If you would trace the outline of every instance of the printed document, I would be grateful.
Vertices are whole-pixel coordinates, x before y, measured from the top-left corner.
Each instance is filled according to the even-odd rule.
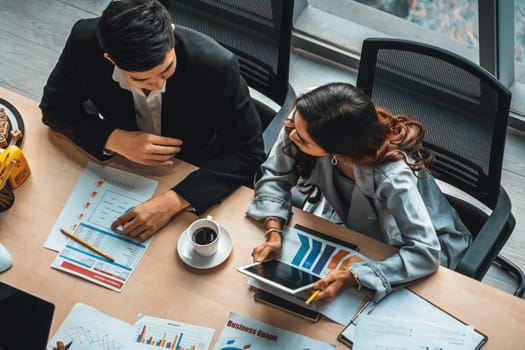
[[[370,344],[369,341],[387,343],[401,341],[407,334],[421,342],[428,344],[435,344],[434,335],[438,335],[451,343],[446,346],[437,346],[433,347],[429,345],[428,349],[479,349],[486,341],[486,337],[474,329],[440,309],[406,288],[402,288],[393,292],[378,303],[371,302],[364,307],[339,335],[338,339],[348,345],[353,344],[358,349],[381,349],[381,346],[359,347],[358,343]],[[391,320],[396,320],[388,325],[389,331],[385,331],[383,338],[377,336],[373,339],[363,339],[375,332],[382,332],[383,327]],[[366,319],[365,324],[360,331],[362,319]],[[417,349],[427,349],[425,346]],[[377,321],[377,327],[373,324]],[[407,346],[407,350],[412,349]]]
[[[327,350],[336,350],[336,345],[327,343],[292,332],[255,320],[231,312],[218,340],[213,350],[238,350],[247,349],[251,350],[288,349],[304,349]]]
[[[136,267],[151,242],[151,238],[143,242],[119,232],[111,230],[111,224],[119,216],[151,197],[157,185],[158,181],[117,169],[93,163],[89,163],[77,183],[43,247],[60,251],[51,266],[59,270],[73,274],[113,290],[120,292]],[[110,261],[83,245],[61,233],[61,227],[69,231],[87,243],[115,259]]]
[[[89,225],[107,231],[111,231],[110,226],[113,221],[128,210],[150,198],[158,185],[158,181],[118,169],[89,162],[77,183],[47,238],[44,247],[56,251],[62,250],[69,238],[60,232],[62,228],[74,233],[80,221]]]
[[[357,350],[384,349],[415,350],[427,349],[432,350],[446,349],[449,350],[469,350],[473,349],[473,327],[462,325],[457,325],[453,328],[440,326],[417,319],[406,319],[398,317],[376,316],[372,315],[360,315],[358,324],[356,328],[355,338],[352,349]]]
[[[116,318],[110,316],[90,306],[77,302],[55,333],[47,345],[47,350],[52,350],[56,345],[57,341],[61,341],[65,344],[72,342],[71,349],[80,350],[122,350],[127,349],[127,344],[133,333],[133,326]]]
[[[51,266],[59,270],[81,277],[110,289],[120,292],[138,264],[150,242],[151,238],[144,242],[133,240],[122,234],[101,230],[81,222],[77,227],[74,233],[80,238],[112,257],[115,261],[110,261],[81,244],[71,239],[67,241],[66,245],[58,254]]]
[[[78,350],[139,350],[144,349],[209,350],[215,330],[210,328],[139,314],[134,325],[129,324],[82,303],[77,303],[60,326],[47,345],[47,350],[51,350],[59,340],[66,344],[71,343],[71,349]]]
[[[128,350],[145,350],[157,348],[183,350],[208,350],[210,346],[215,330],[210,328],[199,326],[151,316],[139,315],[135,324],[135,332],[132,340],[129,344]]]

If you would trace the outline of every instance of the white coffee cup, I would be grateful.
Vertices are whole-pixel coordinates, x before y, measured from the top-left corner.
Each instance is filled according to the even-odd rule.
[[[207,218],[199,219],[193,222],[188,229],[188,239],[193,247],[194,251],[201,256],[211,256],[215,254],[217,250],[219,240],[220,230],[219,225],[213,220],[212,216],[207,216]]]

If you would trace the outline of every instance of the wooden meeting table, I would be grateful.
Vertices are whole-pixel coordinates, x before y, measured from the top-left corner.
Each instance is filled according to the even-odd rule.
[[[0,87],[0,97],[14,105],[22,115],[25,123],[25,137],[22,149],[33,173],[22,186],[14,190],[15,202],[12,208],[0,214],[0,240],[14,259],[13,267],[0,275],[0,280],[54,303],[56,307],[50,335],[54,334],[75,303],[82,302],[133,325],[139,313],[216,329],[212,345],[217,341],[228,315],[232,312],[337,345],[338,350],[347,348],[335,339],[343,327],[324,318],[314,323],[254,301],[246,277],[235,269],[251,262],[250,252],[255,245],[263,241],[262,225],[247,218],[244,213],[254,195],[250,188],[241,187],[203,216],[212,215],[232,236],[233,252],[223,264],[209,270],[199,270],[186,266],[177,255],[177,241],[182,232],[197,216],[189,212],[181,213],[157,234],[122,292],[118,293],[85,280],[50,268],[58,252],[43,248],[43,244],[85,167],[93,159],[68,140],[43,125],[37,102],[6,89]],[[434,304],[488,336],[488,341],[482,349],[509,349],[524,346],[523,333],[525,329],[525,300],[519,298],[445,268],[439,268],[436,273],[414,284],[411,289]],[[297,223],[358,244],[362,253],[373,259],[379,259],[392,253],[393,249],[379,242],[296,209],[290,225]],[[180,161],[171,168],[153,169],[135,165],[118,156],[104,164],[159,180],[158,193],[166,191],[196,168]]]

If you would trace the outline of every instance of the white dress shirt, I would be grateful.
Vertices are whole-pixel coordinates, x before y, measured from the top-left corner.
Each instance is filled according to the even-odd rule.
[[[114,81],[118,82],[121,88],[125,89],[131,92],[133,97],[137,125],[139,130],[146,132],[152,133],[157,135],[161,135],[161,122],[162,100],[162,93],[165,91],[166,83],[165,81],[161,90],[152,90],[147,96],[142,89],[131,86],[127,81],[119,68],[115,65],[112,77]]]

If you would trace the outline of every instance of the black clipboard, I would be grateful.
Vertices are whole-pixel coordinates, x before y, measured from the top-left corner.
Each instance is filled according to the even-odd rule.
[[[431,321],[433,318],[431,313],[439,313],[441,318],[446,319],[450,326],[457,324],[465,325],[467,324],[440,308],[409,290],[405,288],[403,288],[394,292],[391,294],[409,292],[407,300],[413,300],[419,307],[415,308],[413,304],[409,304],[399,307],[399,309],[403,309],[403,314],[399,314],[393,311],[391,312],[387,311],[388,305],[389,304],[380,302],[379,304],[369,301],[363,304],[356,313],[349,323],[339,334],[337,339],[344,344],[350,347],[353,345],[353,338],[360,314],[366,314],[380,313],[384,315],[410,319],[411,310],[417,309],[419,311],[423,307],[424,312],[428,312],[427,316]],[[477,342],[472,350],[480,350],[487,340],[487,336],[476,329],[474,329]],[[392,295],[385,297],[388,298],[392,296]],[[447,324],[442,325],[447,326]]]

